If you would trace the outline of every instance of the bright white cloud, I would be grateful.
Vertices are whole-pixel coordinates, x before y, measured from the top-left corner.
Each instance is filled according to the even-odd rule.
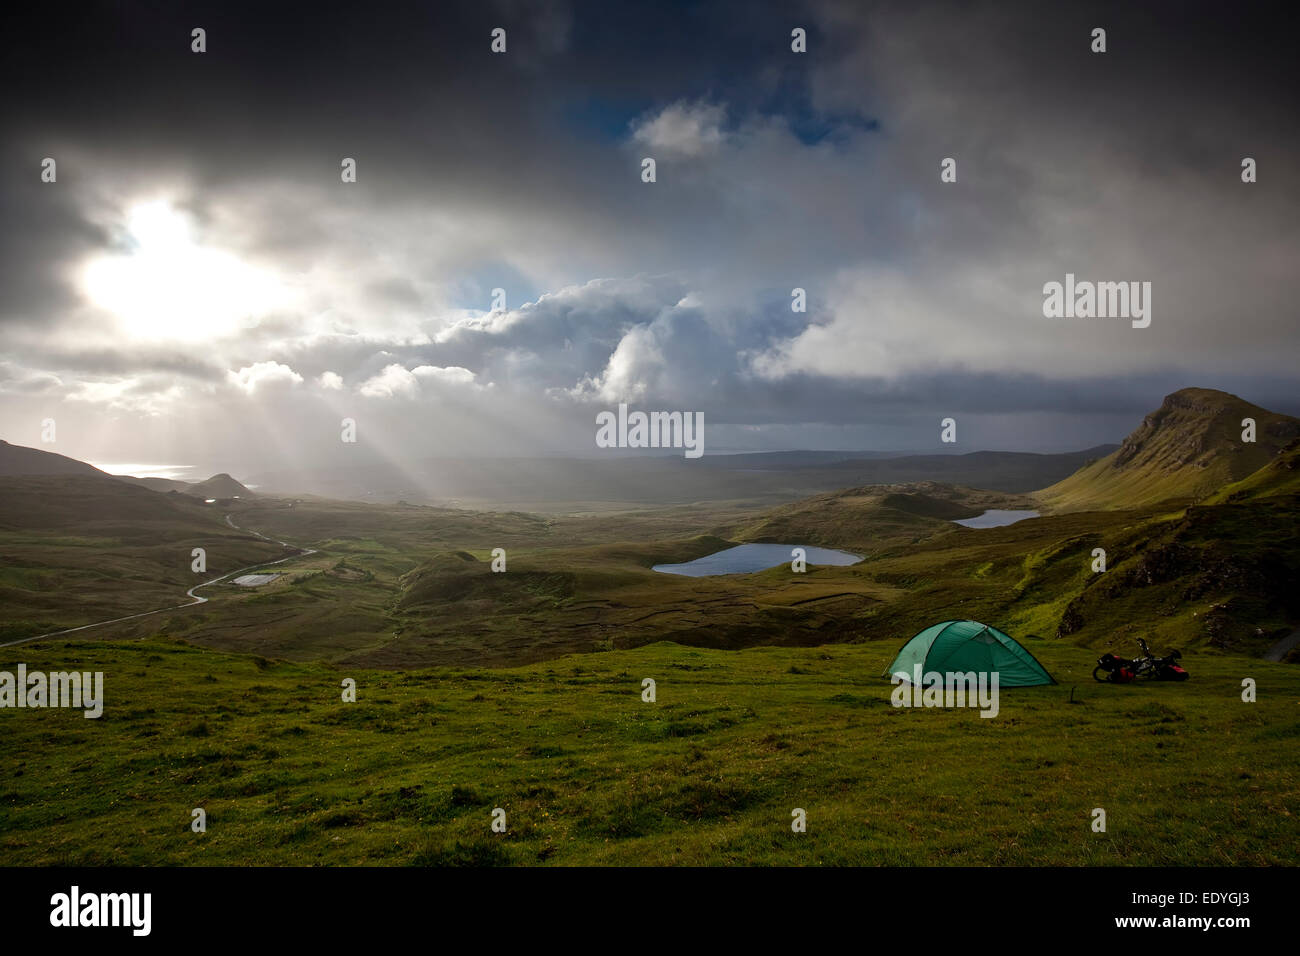
[[[424,365],[413,369],[411,373],[419,379],[452,385],[471,385],[475,383],[476,376],[471,370],[458,366],[442,367]]]
[[[653,328],[646,325],[640,325],[631,329],[624,335],[611,355],[602,372],[597,376],[586,378],[568,393],[573,397],[583,399],[594,397],[606,402],[639,401],[645,396],[650,378],[663,369],[665,358]]]
[[[251,395],[261,388],[271,385],[297,385],[303,381],[303,377],[286,365],[273,361],[264,361],[227,373],[227,382]]]
[[[360,386],[358,390],[361,395],[374,398],[411,397],[419,392],[419,382],[413,373],[400,364],[394,363],[387,366],[378,374],[369,379]]]
[[[455,387],[474,386],[476,377],[473,372],[463,367],[444,367],[421,365],[409,370],[399,363],[393,363],[384,367],[382,371],[362,384],[358,390],[361,395],[373,398],[414,398],[421,394],[423,384],[436,388],[441,385]]]

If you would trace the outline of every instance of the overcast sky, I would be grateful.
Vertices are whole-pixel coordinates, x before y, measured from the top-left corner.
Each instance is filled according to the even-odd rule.
[[[1169,392],[1188,385],[1222,388],[1277,410],[1300,413],[1297,130],[1300,107],[1292,37],[1267,8],[1236,4],[569,3],[198,3],[125,0],[77,9],[26,5],[3,15],[3,143],[0,155],[0,437],[95,461],[180,463],[235,472],[341,460],[340,418],[356,419],[362,452],[386,456],[595,454],[595,412],[624,401],[637,408],[704,412],[707,452],[777,448],[939,449],[939,419],[957,418],[959,449],[1065,450],[1119,439]],[[1151,323],[1043,317],[1044,282],[1084,280],[1151,282]],[[1241,182],[1242,157],[1258,161],[1258,183]],[[39,444],[44,418],[57,421],[56,445]],[[1092,28],[1106,28],[1107,53],[1090,52]],[[191,53],[191,28],[206,29],[207,53]],[[791,52],[793,28],[806,28],[808,53]],[[506,53],[490,52],[492,28],[506,29]],[[940,182],[943,158],[956,159],[957,183]],[[342,158],[356,159],[357,182],[341,182]],[[642,158],[656,159],[657,182],[642,183]],[[807,312],[791,311],[793,288],[807,290]],[[40,181],[45,157],[57,160],[57,182]],[[492,289],[504,289],[506,310],[493,313]]]

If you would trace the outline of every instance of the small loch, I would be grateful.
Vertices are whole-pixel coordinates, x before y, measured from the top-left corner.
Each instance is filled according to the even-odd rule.
[[[1039,512],[1032,510],[994,510],[987,510],[980,515],[970,518],[957,520],[953,522],[964,527],[979,529],[999,527],[1013,524],[1022,520],[1039,517]]]
[[[849,566],[863,560],[860,556],[833,549],[795,545],[768,543],[751,543],[732,547],[685,563],[654,565],[653,571],[694,577],[757,572],[791,562],[793,548],[804,547],[807,565]]]

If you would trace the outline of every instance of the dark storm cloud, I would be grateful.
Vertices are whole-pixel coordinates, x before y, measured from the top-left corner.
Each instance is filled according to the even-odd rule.
[[[1288,35],[1262,4],[866,4],[828,1],[803,5],[737,3],[98,3],[65,18],[28,6],[5,12],[4,105],[0,319],[11,382],[128,403],[146,390],[239,387],[241,401],[365,400],[379,417],[385,400],[451,403],[459,386],[493,427],[525,413],[538,436],[587,425],[591,408],[624,399],[704,411],[714,424],[924,427],[955,409],[990,417],[989,442],[1027,442],[1012,417],[1030,410],[1059,422],[1136,420],[1166,393],[1187,384],[1231,388],[1256,401],[1286,403],[1296,342],[1297,74]],[[68,270],[91,254],[119,247],[122,205],[165,187],[206,242],[275,271],[296,293],[225,338],[174,343],[112,340],[110,320],[82,299]],[[1070,270],[1085,278],[1150,279],[1156,290],[1152,329],[1043,320],[1040,287]],[[1237,176],[1242,155],[1259,160],[1260,183],[1245,187]],[[38,183],[38,162],[59,157],[59,184]],[[939,183],[938,160],[957,157],[959,184]],[[793,25],[809,29],[809,54],[789,53]],[[506,27],[510,53],[490,54],[489,30]],[[509,296],[505,315],[483,315],[496,286]],[[638,181],[642,156],[657,156],[659,182]],[[339,184],[342,156],[357,158],[359,182]],[[1088,52],[1092,27],[1108,29],[1108,53]],[[189,53],[189,30],[207,29],[208,53]],[[281,390],[257,389],[258,369],[275,368]],[[790,312],[790,288],[807,289],[809,312]]]
[[[40,167],[30,161],[26,176],[11,170],[0,192],[0,277],[1,299],[5,306],[0,312],[0,328],[7,320],[35,324],[47,321],[49,316],[76,303],[78,296],[64,272],[68,259],[86,254],[107,244],[109,238],[103,231],[85,220],[66,194],[51,195],[32,172]],[[12,159],[15,151],[7,145],[2,154]]]
[[[648,218],[642,230],[621,230],[631,240],[671,221],[699,197],[659,209],[633,190],[636,157],[593,152],[586,132],[563,120],[595,99],[627,103],[624,117],[593,144],[599,149],[626,135],[630,121],[647,109],[712,89],[731,94],[747,89],[758,65],[754,53],[770,55],[783,47],[792,10],[762,12],[738,3],[676,10],[659,4],[582,6],[580,15],[559,4],[460,5],[415,3],[382,5],[105,3],[67,22],[39,13],[14,13],[9,35],[24,38],[5,60],[5,80],[31,91],[7,102],[4,123],[25,145],[75,143],[79,154],[113,158],[121,168],[179,171],[193,183],[199,221],[208,221],[204,197],[251,183],[336,183],[339,157],[355,156],[359,162],[358,214],[377,203],[404,207],[422,199],[455,205],[490,204],[525,219],[532,208],[541,216],[582,222],[607,238],[620,236],[619,225]],[[280,207],[248,242],[251,251],[286,252],[339,238],[296,203],[268,189],[261,198]],[[487,33],[496,24],[509,28],[510,54],[492,56]],[[208,30],[209,52],[198,58],[189,52],[188,31],[197,24]],[[29,149],[8,156],[13,178],[19,178],[36,159]],[[668,268],[645,257],[656,241],[630,241],[647,269]],[[40,215],[17,219],[36,229]],[[77,169],[69,168],[63,181],[75,184]]]

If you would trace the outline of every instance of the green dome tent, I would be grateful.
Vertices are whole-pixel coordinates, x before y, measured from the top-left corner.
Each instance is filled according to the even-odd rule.
[[[902,673],[911,684],[918,663],[922,673],[998,673],[1000,687],[1022,687],[1057,683],[1033,656],[1011,637],[996,628],[971,620],[941,622],[925,629],[913,637],[903,646],[886,672],[885,676]]]

